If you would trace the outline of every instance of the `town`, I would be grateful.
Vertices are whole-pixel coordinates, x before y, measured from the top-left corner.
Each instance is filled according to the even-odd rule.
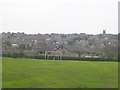
[[[48,50],[50,52],[46,55],[48,55],[48,54],[52,56],[53,53],[50,51],[61,51],[62,56],[66,56],[83,57],[91,57],[95,58],[100,57],[116,57],[117,59],[118,53],[118,35],[116,34],[108,34],[107,35],[106,30],[102,30],[104,31],[100,34],[92,35],[94,34],[87,34],[83,33],[77,34],[78,33],[68,34],[58,34],[54,33],[48,34],[39,34],[41,33],[35,34],[28,34],[17,32],[19,33],[12,33],[8,32],[6,33],[4,32],[0,34],[1,37],[2,35],[2,50],[3,56],[7,56],[13,55],[14,57],[14,54],[19,53],[25,56],[32,57],[30,56],[39,55],[45,55]],[[17,56],[16,54],[15,56]]]

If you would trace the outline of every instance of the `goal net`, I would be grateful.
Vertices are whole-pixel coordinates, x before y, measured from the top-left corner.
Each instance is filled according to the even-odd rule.
[[[62,52],[60,51],[45,51],[45,60],[62,60]]]

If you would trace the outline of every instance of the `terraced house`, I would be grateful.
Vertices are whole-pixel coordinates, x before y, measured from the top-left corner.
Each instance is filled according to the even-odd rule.
[[[57,47],[53,46],[46,46],[35,48],[33,49],[36,50],[37,50],[39,54],[40,55],[55,56],[65,56],[80,57],[100,57],[103,55],[100,53],[92,50],[84,49],[76,46],[72,47],[74,46],[66,46],[60,45],[62,46],[55,46]]]

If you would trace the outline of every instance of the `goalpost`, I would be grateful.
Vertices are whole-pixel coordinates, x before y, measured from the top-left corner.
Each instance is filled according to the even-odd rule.
[[[62,52],[60,51],[45,51],[45,60],[49,60],[49,57],[52,56],[54,57],[51,59],[56,60],[62,60]],[[57,58],[56,59],[56,57],[57,57]]]

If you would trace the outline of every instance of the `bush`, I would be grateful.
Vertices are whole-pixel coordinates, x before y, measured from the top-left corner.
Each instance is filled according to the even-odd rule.
[[[90,58],[78,57],[73,57],[65,56],[61,58],[64,60],[72,60],[85,61],[118,61],[118,59],[116,58],[102,58],[104,57],[98,58]]]
[[[24,53],[22,52],[15,52],[11,53],[2,53],[2,57],[10,57],[17,58],[24,57]]]
[[[62,60],[70,60],[83,61],[112,61],[117,62],[118,60],[118,59],[114,57],[112,58],[100,57],[102,58],[91,58],[77,57],[64,56],[63,55]],[[3,57],[7,57],[20,58],[22,57],[27,58],[41,59],[45,59],[45,56],[43,55],[38,55],[30,56],[26,56],[23,52],[15,53],[17,52],[10,54],[12,53],[3,53],[2,55]],[[49,56],[49,60],[54,60],[52,59],[58,60],[58,57],[53,56]]]
[[[2,53],[2,57],[11,57],[11,53]]]
[[[13,53],[12,56],[13,58],[17,58],[24,57],[24,53],[22,52],[15,53],[17,52]]]
[[[37,59],[44,59],[46,57],[43,55],[35,55],[34,58]]]

